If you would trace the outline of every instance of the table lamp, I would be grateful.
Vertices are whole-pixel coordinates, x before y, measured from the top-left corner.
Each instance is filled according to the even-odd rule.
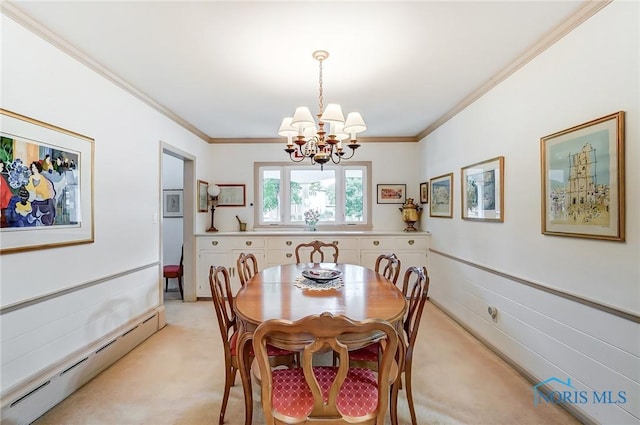
[[[207,232],[216,232],[219,230],[214,227],[214,216],[215,208],[218,202],[218,196],[220,193],[220,187],[214,184],[208,186],[207,191],[210,198],[209,203],[211,206],[211,225]]]

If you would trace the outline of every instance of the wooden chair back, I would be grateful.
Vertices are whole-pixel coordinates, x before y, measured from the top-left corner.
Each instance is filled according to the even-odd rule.
[[[400,375],[404,373],[407,401],[408,402],[412,425],[417,425],[417,419],[414,406],[412,391],[412,371],[413,351],[417,337],[422,314],[428,297],[429,279],[426,267],[409,267],[404,274],[403,285],[402,291],[408,303],[408,308],[403,323],[403,334],[401,337],[402,342],[399,349],[400,355]],[[393,383],[391,402],[391,421],[393,425],[397,424],[397,402],[398,390],[401,384],[401,375],[394,385]]]
[[[398,279],[401,268],[401,262],[394,252],[390,254],[383,254],[379,256],[376,260],[374,269],[377,273],[381,274],[385,277],[390,280],[395,284],[397,284]]]
[[[244,286],[249,279],[259,272],[257,259],[254,254],[248,253],[241,253],[237,260],[237,267],[238,273],[240,280],[241,286]]]
[[[337,263],[339,251],[337,243],[327,243],[319,240],[315,240],[308,243],[304,243],[297,245],[295,249],[296,261],[298,263],[308,262],[301,259],[301,254],[309,252],[309,262],[314,263],[320,263],[325,262],[325,250],[328,254],[332,254],[333,260],[328,262]]]
[[[225,358],[227,355],[231,356],[231,352],[229,344],[230,337],[237,329],[237,324],[235,312],[233,309],[233,295],[230,282],[229,273],[226,267],[222,266],[210,266],[209,280],[212,298],[225,351]]]
[[[385,416],[389,402],[390,385],[395,379],[397,371],[394,359],[398,345],[398,336],[394,326],[383,320],[371,319],[360,322],[326,312],[319,315],[308,316],[295,322],[278,319],[266,320],[255,330],[253,342],[256,362],[260,371],[262,393],[261,398],[266,424],[298,423],[298,419],[306,424],[342,424],[353,423],[354,417],[346,418],[342,415],[353,415],[345,405],[345,399],[361,395],[368,390],[354,386],[354,379],[374,383],[378,401],[373,403],[373,409],[356,416],[357,423],[382,425],[385,421]],[[349,347],[344,342],[356,340],[363,335],[377,335],[381,337],[382,352],[379,372],[375,373],[367,369],[351,368],[349,364]],[[271,369],[267,357],[267,344],[285,349],[301,351],[302,368],[286,370]],[[313,366],[314,354],[332,351],[337,353],[339,366]],[[278,397],[287,398],[286,391],[290,391],[301,401],[294,417],[285,404],[278,410]],[[290,382],[298,382],[300,386],[290,386]],[[365,374],[370,379],[362,378]]]

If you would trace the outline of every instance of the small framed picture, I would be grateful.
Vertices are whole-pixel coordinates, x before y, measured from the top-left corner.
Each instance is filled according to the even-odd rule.
[[[542,234],[551,235],[619,241],[625,240],[624,112],[619,111],[541,138],[542,210]]]
[[[470,220],[504,222],[504,157],[501,156],[488,160],[461,168],[461,199],[462,219]]]
[[[447,174],[430,179],[430,217],[452,218],[453,202],[452,190],[453,186],[453,173]]]
[[[404,204],[406,201],[406,184],[377,184],[377,204]]]
[[[218,207],[224,207],[245,206],[246,202],[245,184],[218,184],[220,189],[220,193],[218,196]]]
[[[420,183],[419,190],[420,188],[420,203],[423,204],[428,203],[429,182],[422,182],[424,183]]]
[[[198,205],[198,212],[208,212],[208,182],[200,180],[198,180],[198,199],[197,197]]]
[[[174,189],[172,190],[163,190],[163,217],[174,218],[183,217],[183,190],[179,189]]]

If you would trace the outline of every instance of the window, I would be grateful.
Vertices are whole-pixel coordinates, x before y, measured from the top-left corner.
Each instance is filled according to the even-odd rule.
[[[334,166],[325,165],[323,171],[316,165],[298,165],[286,163],[255,163],[256,194],[255,223],[256,227],[263,226],[303,227],[305,223],[305,212],[311,210],[317,211],[319,218],[318,227],[354,226],[361,229],[371,228],[370,209],[370,162],[355,162],[348,165]]]

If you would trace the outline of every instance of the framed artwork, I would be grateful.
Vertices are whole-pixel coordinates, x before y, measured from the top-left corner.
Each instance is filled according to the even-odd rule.
[[[88,243],[94,243],[93,179],[94,157],[94,139],[4,109],[0,110],[0,254]]]
[[[453,201],[452,191],[453,183],[453,173],[447,174],[430,179],[430,217],[453,218]]]
[[[420,203],[423,204],[428,203],[429,182],[422,182],[424,183],[420,183],[419,187],[420,193]]]
[[[171,189],[169,190],[163,190],[163,217],[172,218],[183,217],[183,190],[179,189]]]
[[[220,193],[218,196],[218,207],[245,206],[246,202],[245,184],[217,184],[220,188]]]
[[[504,157],[500,156],[495,158],[461,168],[461,199],[462,219],[470,220],[504,222]]]
[[[625,180],[624,163],[624,111],[619,111],[541,138],[542,216],[542,234],[621,241],[625,241],[625,205],[624,188]]]
[[[198,212],[208,212],[208,182],[200,180],[198,180],[198,199],[197,197]]]
[[[406,184],[377,184],[377,204],[404,204],[406,201]]]

